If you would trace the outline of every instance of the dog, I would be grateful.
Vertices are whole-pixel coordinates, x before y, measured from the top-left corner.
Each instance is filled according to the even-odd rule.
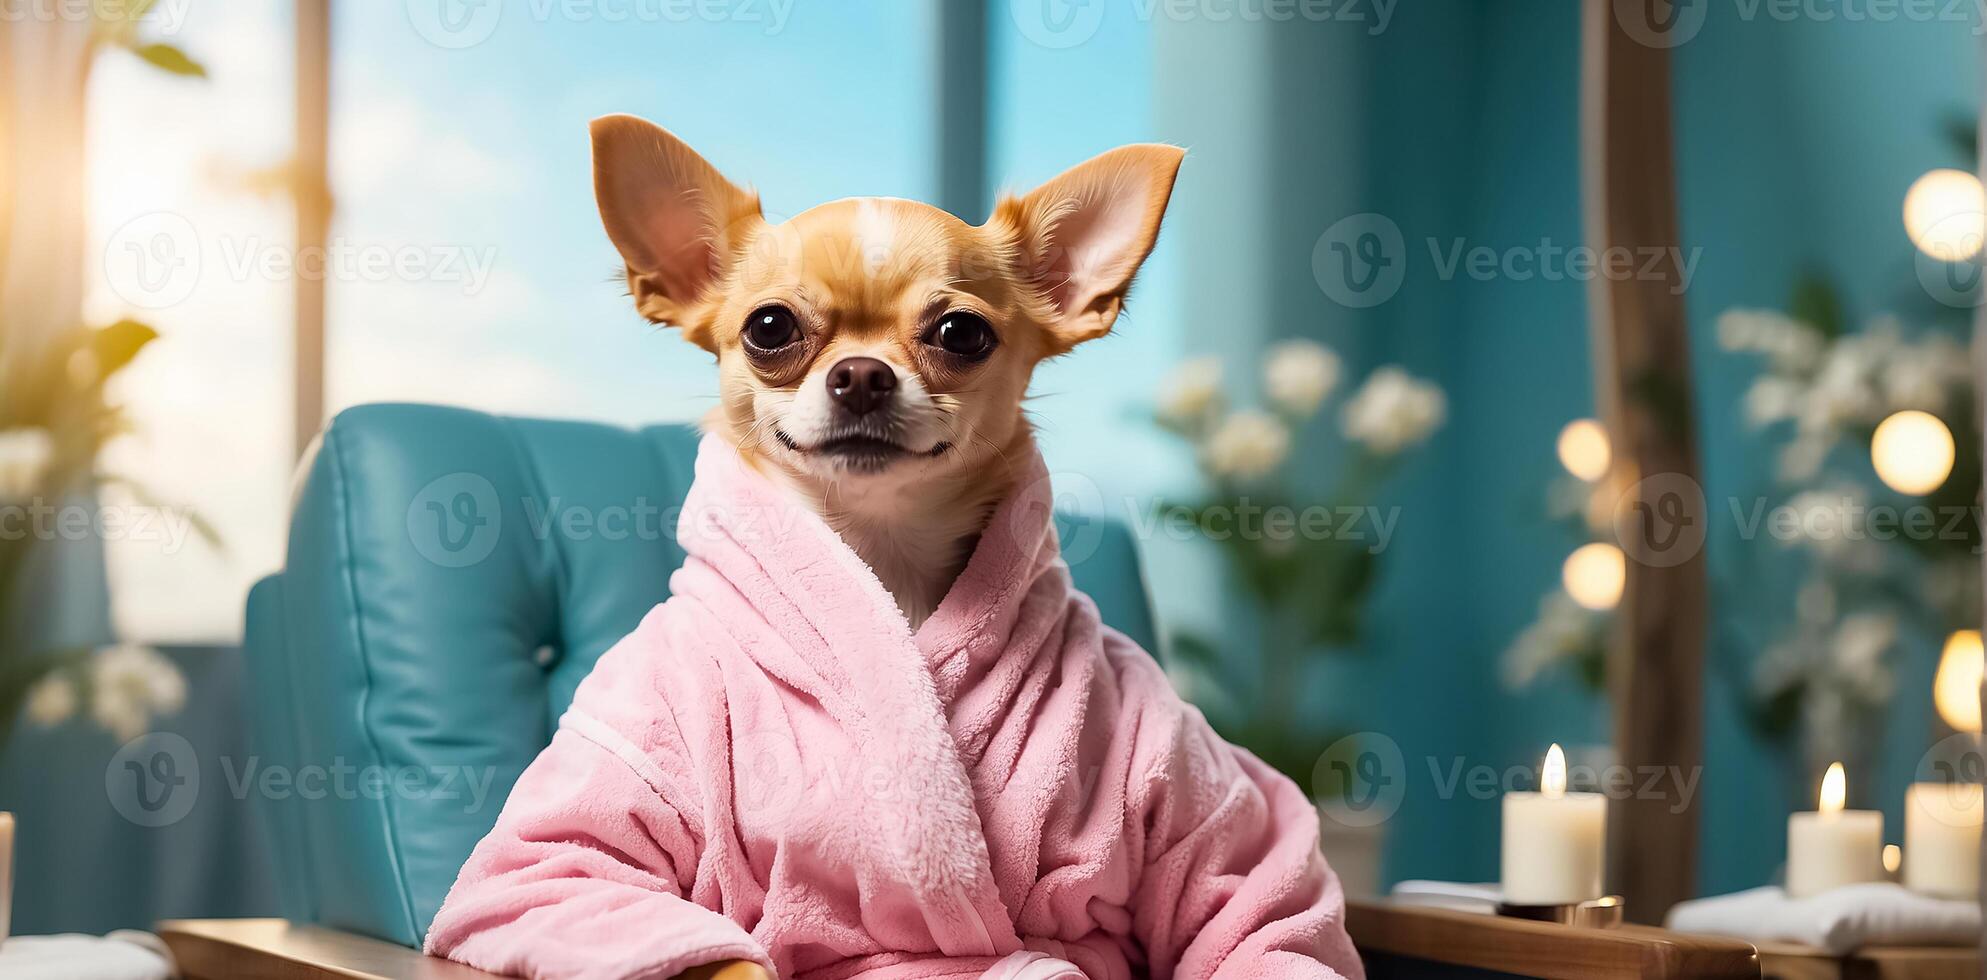
[[[1343,927],[1343,892],[1319,851],[1316,808],[1292,781],[1220,739],[1136,642],[1102,624],[1094,603],[1074,590],[1054,536],[1047,474],[1022,405],[1035,366],[1110,332],[1158,233],[1184,151],[1150,143],[1113,149],[997,206],[978,227],[924,204],[872,197],[824,204],[780,223],[675,136],[642,120],[613,115],[592,124],[597,202],[637,311],[715,355],[721,380],[678,533],[687,555],[666,600],[598,661],[461,873],[431,927],[424,948],[491,971],[536,976],[669,976],[690,980],[762,980],[770,975],[892,978],[1222,976],[1245,980],[1357,980],[1364,974]],[[769,535],[754,516],[796,518]]]
[[[636,117],[616,114],[591,125],[596,196],[605,229],[625,262],[625,280],[638,312],[652,322],[672,326],[719,361],[720,397],[705,426],[729,440],[748,460],[808,502],[872,568],[915,628],[933,611],[964,564],[994,505],[1007,496],[1034,437],[1022,403],[1036,365],[1110,332],[1139,268],[1153,248],[1184,151],[1161,143],[1122,146],[1080,164],[1025,195],[1003,197],[986,223],[975,226],[933,206],[901,199],[859,198],[823,204],[776,225],[763,216],[756,194],[731,182],[672,133]]]
[[[1162,143],[1124,146],[1085,161],[1026,195],[1001,199],[987,222],[976,227],[936,207],[904,199],[860,198],[822,204],[777,225],[764,218],[757,194],[730,181],[675,135],[638,117],[615,114],[592,123],[595,190],[603,225],[624,261],[627,287],[638,312],[651,322],[672,327],[718,359],[721,396],[705,425],[808,503],[868,563],[915,629],[934,610],[963,566],[993,507],[1011,491],[1016,474],[1009,461],[1026,457],[1034,434],[1022,404],[1037,364],[1109,333],[1158,234],[1184,151]],[[766,976],[757,965],[742,961],[701,968],[682,977],[740,980]]]

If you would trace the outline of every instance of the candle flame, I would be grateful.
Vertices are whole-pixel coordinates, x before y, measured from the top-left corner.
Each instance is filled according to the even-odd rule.
[[[1566,767],[1564,754],[1559,744],[1553,742],[1545,758],[1541,776],[1541,787],[1543,795],[1549,798],[1559,798],[1564,796],[1566,789]]]
[[[1935,677],[1933,690],[1935,706],[1941,718],[1957,732],[1980,732],[1982,728],[1980,689],[1982,685],[1983,671],[1987,671],[1987,655],[1983,655],[1982,633],[1977,630],[1960,630],[1951,634],[1945,645]]]
[[[1838,813],[1844,809],[1846,798],[1846,778],[1843,764],[1838,761],[1830,766],[1822,782],[1819,799],[1819,810],[1823,813]]]

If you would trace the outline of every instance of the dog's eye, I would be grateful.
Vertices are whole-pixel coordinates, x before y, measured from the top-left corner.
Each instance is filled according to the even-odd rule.
[[[950,313],[933,326],[924,338],[924,342],[958,356],[973,360],[983,359],[990,354],[996,345],[996,335],[986,320],[976,314],[959,311]]]
[[[798,340],[800,335],[797,322],[793,313],[782,306],[766,306],[756,310],[748,317],[744,333],[745,340],[750,347],[763,351],[772,351],[780,349]]]

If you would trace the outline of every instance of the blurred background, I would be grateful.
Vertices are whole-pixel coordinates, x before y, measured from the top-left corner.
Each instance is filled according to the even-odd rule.
[[[311,433],[342,407],[393,399],[636,424],[697,419],[716,396],[709,356],[633,314],[593,206],[585,124],[596,115],[634,112],[672,129],[781,216],[854,194],[916,197],[980,221],[999,188],[1025,189],[1115,144],[1159,139],[1190,149],[1159,246],[1114,334],[1039,372],[1030,407],[1066,505],[1127,520],[1140,538],[1175,680],[1224,730],[1312,788],[1326,814],[1327,855],[1370,888],[1407,878],[1495,879],[1498,791],[1558,742],[1590,770],[1615,758],[1605,655],[1625,576],[1602,412],[1591,310],[1600,248],[1583,218],[1581,4],[1274,0],[709,0],[409,0],[386,3],[100,0],[9,4],[0,40],[0,514],[0,807],[19,816],[15,932],[100,931],[166,917],[274,914],[274,889],[246,792],[205,792],[184,819],[148,828],[106,800],[118,745],[147,730],[182,733],[205,759],[244,759],[239,647],[247,586],[281,565],[291,472]],[[1948,690],[1978,692],[1980,439],[1971,356],[1982,204],[1976,153],[1982,19],[1976,5],[1694,3],[1668,35],[1678,241],[1669,261],[1689,333],[1689,381],[1672,407],[1695,422],[1696,489],[1704,499],[1703,765],[1678,797],[1698,826],[1694,890],[1707,895],[1771,881],[1784,855],[1782,827],[1831,760],[1847,762],[1852,803],[1891,811],[1940,739],[1979,724],[1977,695],[1934,705],[1942,652],[1952,651]],[[1237,501],[1323,513],[1321,535],[1225,535],[1207,516]]]

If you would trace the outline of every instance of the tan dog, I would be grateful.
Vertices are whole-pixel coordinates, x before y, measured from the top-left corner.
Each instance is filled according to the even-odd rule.
[[[874,570],[915,629],[935,608],[963,567],[995,504],[1009,493],[1033,437],[1021,403],[1036,364],[1110,331],[1138,269],[1152,248],[1184,151],[1156,143],[1120,147],[1073,168],[1025,196],[1003,198],[986,224],[976,227],[931,206],[897,199],[861,198],[821,205],[776,226],[763,218],[756,194],[733,184],[672,134],[636,117],[609,115],[592,124],[596,193],[605,228],[625,261],[627,284],[639,312],[653,322],[672,325],[719,359],[720,401],[705,426],[729,439],[756,468],[782,481],[813,507]],[[689,970],[685,980],[752,980],[766,973],[747,961]]]
[[[634,116],[608,116],[592,123],[596,193],[605,228],[626,263],[627,284],[639,312],[653,322],[672,325],[719,359],[721,403],[706,422],[763,472],[777,477],[812,505],[877,574],[915,628],[936,607],[963,566],[994,505],[1013,487],[1012,463],[1028,456],[1032,432],[1021,406],[1035,365],[1109,331],[1138,269],[1153,246],[1183,150],[1145,143],[1109,151],[1060,175],[1027,195],[1002,199],[988,222],[976,227],[927,204],[867,197],[824,204],[776,225],[763,219],[756,194],[735,185],[673,135]]]

